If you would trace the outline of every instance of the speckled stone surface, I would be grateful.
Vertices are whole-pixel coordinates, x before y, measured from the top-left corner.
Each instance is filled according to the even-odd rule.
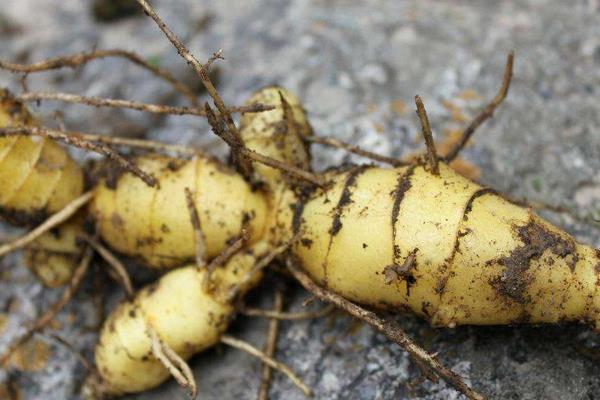
[[[422,95],[438,140],[444,140],[444,131],[462,128],[461,115],[471,117],[494,95],[500,83],[505,56],[510,49],[516,49],[515,75],[509,96],[492,121],[483,126],[463,156],[481,169],[481,181],[513,196],[569,207],[582,218],[600,217],[600,4],[596,1],[547,2],[538,0],[504,1],[379,1],[347,0],[239,1],[155,0],[159,12],[201,60],[222,47],[227,61],[219,62],[219,88],[227,103],[240,104],[253,90],[276,82],[300,95],[317,133],[349,141],[383,154],[397,156],[419,149],[422,143],[415,143],[418,127],[412,104],[414,94]],[[412,336],[491,399],[600,399],[600,363],[584,351],[598,340],[586,327],[462,327],[454,329],[434,329],[413,317],[403,316],[398,319]],[[340,314],[327,319],[282,324],[277,357],[290,365],[313,388],[317,399],[457,399],[462,397],[443,383],[412,384],[419,373],[403,352],[380,335]],[[0,9],[0,58],[25,62],[96,47],[100,48],[123,47],[140,53],[191,83],[195,78],[150,20],[142,16],[101,24],[91,17],[89,0],[4,0]],[[51,113],[60,108],[68,128],[200,145],[223,157],[226,149],[209,132],[203,119],[187,117],[152,117],[133,111],[119,111],[45,102],[35,109],[52,125]],[[68,69],[29,77],[30,90],[60,91],[169,104],[185,104],[171,89],[135,66],[110,58],[73,71]],[[255,399],[259,380],[260,364],[243,353],[220,347],[192,359],[202,399]],[[1,347],[60,293],[42,288],[22,265],[18,254],[1,259],[0,305],[11,315],[0,339]],[[50,338],[40,337],[50,345],[51,358],[41,371],[9,374],[25,399],[75,399],[84,373],[76,358]],[[86,328],[97,323],[89,281],[60,317],[60,334],[88,354],[96,335]],[[600,246],[600,230],[593,222],[582,223],[566,214],[545,212],[546,216],[584,242]],[[262,346],[266,325],[265,321],[240,317],[232,327],[231,333]],[[337,151],[314,148],[314,169],[357,160]],[[271,390],[271,399],[303,399],[302,395],[284,378],[276,373]],[[130,397],[139,400],[183,398],[185,394],[171,381],[155,391]],[[253,302],[268,307],[273,283],[271,279],[251,295]],[[289,307],[299,309],[305,294],[299,289],[287,290]],[[19,90],[18,76],[0,71],[0,84]],[[119,295],[115,287],[106,307],[111,308]],[[3,226],[0,235],[18,232]]]

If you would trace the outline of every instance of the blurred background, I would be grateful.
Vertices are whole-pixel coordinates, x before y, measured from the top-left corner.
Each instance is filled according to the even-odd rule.
[[[600,194],[600,3],[596,1],[465,1],[267,0],[243,1],[153,0],[156,10],[202,62],[220,48],[226,60],[215,62],[212,75],[223,98],[229,105],[240,104],[255,90],[275,82],[300,95],[317,134],[338,138],[386,155],[399,157],[423,149],[413,102],[415,93],[423,97],[440,151],[446,151],[469,121],[498,91],[507,52],[516,50],[514,76],[509,95],[492,120],[482,126],[455,166],[466,175],[517,198],[528,198],[568,209],[572,212],[541,212],[582,241],[599,247]],[[408,315],[399,320],[415,339],[492,399],[600,399],[600,354],[595,336],[581,326],[526,327],[462,327],[455,329],[434,329]],[[24,63],[91,49],[122,48],[140,53],[148,62],[169,70],[203,94],[198,80],[151,21],[129,0],[3,0],[0,9],[0,59]],[[420,374],[404,353],[381,336],[341,314],[317,320],[283,323],[277,354],[314,388],[317,399],[459,399],[459,395],[442,383],[414,383]],[[147,138],[201,146],[222,157],[227,149],[210,133],[204,119],[178,116],[152,116],[135,111],[103,109],[45,101],[32,105],[50,127],[58,125],[55,113],[59,109],[69,130]],[[28,90],[63,92],[185,106],[185,101],[172,88],[134,65],[119,59],[104,59],[79,68],[29,75]],[[38,336],[9,374],[1,371],[0,398],[39,399],[76,399],[85,373],[72,353],[45,336]],[[18,254],[0,259],[0,346],[2,346],[59,295],[61,291],[44,289],[22,265]],[[259,363],[245,354],[219,347],[192,360],[202,399],[255,399],[259,381]],[[89,357],[98,321],[94,298],[84,286],[53,327]],[[239,317],[231,331],[261,347],[266,333],[266,321]],[[364,161],[337,150],[314,147],[313,167],[317,170],[350,161]],[[302,395],[284,378],[275,373],[271,399],[303,399]],[[172,381],[153,392],[131,397],[137,399],[181,398],[186,394]],[[258,305],[269,306],[274,280],[269,280],[250,297]],[[0,84],[20,93],[19,75],[0,70]],[[290,309],[299,309],[306,294],[294,288],[287,299]],[[115,288],[108,306],[120,298]],[[17,233],[3,226],[2,233]]]

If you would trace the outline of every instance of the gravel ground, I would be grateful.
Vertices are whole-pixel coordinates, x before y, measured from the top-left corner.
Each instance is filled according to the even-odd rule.
[[[479,131],[473,145],[463,153],[472,173],[480,173],[479,180],[511,195],[567,207],[581,218],[600,217],[600,6],[597,1],[550,2],[537,0],[507,1],[372,1],[356,0],[232,1],[154,0],[159,12],[201,60],[222,47],[227,61],[219,62],[219,89],[228,103],[240,104],[253,90],[277,82],[301,96],[317,133],[337,137],[387,155],[398,156],[421,148],[411,99],[418,93],[423,97],[439,142],[466,124],[462,119],[473,116],[498,89],[506,52],[516,49],[515,76],[509,97],[492,120]],[[408,315],[400,319],[403,326],[428,349],[439,353],[441,359],[491,399],[600,399],[600,368],[588,350],[598,341],[585,327],[462,327],[454,329],[434,329]],[[318,399],[457,399],[461,397],[443,383],[413,384],[419,373],[403,352],[379,335],[342,315],[317,320],[282,324],[277,357],[292,366],[314,390]],[[141,15],[110,22],[98,22],[92,15],[89,0],[4,0],[0,12],[0,58],[25,62],[92,48],[120,47],[136,51],[193,84],[194,77],[150,20]],[[133,111],[101,110],[46,102],[35,108],[53,125],[52,113],[60,108],[68,128],[202,145],[221,157],[226,148],[209,134],[204,120],[185,117],[152,117]],[[169,104],[185,104],[168,86],[122,60],[110,59],[89,64],[86,68],[39,74],[28,79],[30,89],[67,92]],[[255,399],[258,384],[259,362],[228,348],[216,348],[192,360],[202,399]],[[44,348],[50,358],[32,371],[4,373],[0,378],[12,380],[24,399],[75,399],[84,372],[75,357],[49,337],[40,337],[38,356]],[[42,288],[14,255],[1,260],[0,303],[8,315],[0,341],[3,345],[60,293]],[[59,317],[59,333],[79,348],[90,348],[96,336],[88,327],[97,323],[90,290],[83,290]],[[543,214],[585,242],[600,247],[598,224],[582,222],[564,213]],[[240,317],[232,328],[232,333],[261,346],[266,322]],[[316,148],[313,167],[320,169],[354,159],[341,152]],[[277,373],[271,389],[271,399],[303,399],[302,395]],[[142,400],[184,397],[182,392],[172,381],[152,392],[129,398]],[[255,303],[268,307],[273,282],[268,280],[252,297]],[[20,91],[18,77],[2,72],[0,84]],[[291,308],[299,308],[305,294],[293,288],[288,299]],[[5,227],[0,233],[16,233]],[[108,306],[119,296],[114,293]]]

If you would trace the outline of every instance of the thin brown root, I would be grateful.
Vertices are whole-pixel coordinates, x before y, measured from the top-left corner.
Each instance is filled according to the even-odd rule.
[[[444,158],[446,162],[450,162],[456,158],[460,152],[466,145],[473,134],[480,125],[492,117],[495,110],[503,101],[506,97],[508,93],[513,73],[514,55],[514,51],[511,51],[507,56],[507,60],[505,65],[502,84],[497,94],[487,106],[471,122],[463,132],[460,139],[448,153]]]
[[[160,339],[155,331],[151,327],[147,327],[147,331],[152,343],[152,353],[163,365],[180,385],[188,390],[192,399],[196,398],[197,392],[197,385],[192,371],[188,364],[169,346]]]
[[[29,244],[51,229],[61,224],[67,220],[83,206],[89,202],[93,198],[93,193],[90,191],[73,200],[61,210],[51,216],[40,225],[20,238],[0,246],[0,257],[25,246]]]
[[[422,132],[425,139],[427,150],[427,161],[429,165],[431,172],[435,175],[439,175],[439,162],[431,129],[424,105],[419,95],[415,96],[415,101],[417,108],[417,112],[422,128]]]
[[[194,70],[199,77],[205,88],[213,100],[215,105],[226,124],[229,135],[239,143],[239,147],[243,146],[243,142],[231,115],[210,79],[208,74],[208,70],[206,66],[201,64],[190,52],[180,40],[167,26],[158,15],[151,5],[145,0],[136,0],[142,7],[147,15],[151,17],[160,29],[176,49],[178,53]],[[248,178],[252,175],[253,170],[250,161],[234,151],[232,155],[233,161],[243,175]]]
[[[280,312],[255,308],[242,308],[239,313],[246,316],[259,317],[281,320],[288,320],[295,321],[312,319],[321,318],[330,314],[335,308],[333,305],[330,304],[318,310],[313,311],[295,312]]]
[[[383,156],[360,148],[360,147],[343,142],[333,138],[313,136],[307,136],[302,139],[307,142],[320,144],[343,149],[351,153],[356,154],[369,159],[391,165],[395,167],[406,165],[406,163],[400,160],[390,157]]]
[[[282,92],[278,91],[279,95],[282,106],[283,113],[283,117],[286,124],[286,134],[290,135],[291,134],[295,136],[300,139],[303,139],[299,131],[299,128],[294,117],[293,111],[290,105],[285,98]]]
[[[64,290],[60,299],[49,308],[43,315],[33,322],[26,332],[12,342],[2,356],[0,356],[0,366],[5,367],[13,354],[21,345],[30,339],[33,335],[46,327],[56,316],[69,301],[72,297],[79,287],[87,271],[93,256],[93,251],[90,247],[86,247],[81,260],[74,272],[68,285]]]
[[[19,136],[41,136],[65,143],[66,144],[103,155],[112,161],[116,163],[122,168],[137,176],[148,185],[152,187],[156,186],[157,182],[155,178],[141,170],[139,167],[119,154],[103,143],[98,143],[88,140],[74,132],[68,133],[58,130],[54,130],[37,127],[11,127],[7,128],[0,128],[0,137]]]
[[[90,364],[88,360],[84,357],[82,353],[77,350],[71,343],[61,336],[55,333],[50,333],[45,336],[47,336],[59,343],[63,346],[78,359],[88,373],[94,370],[94,369]]]
[[[202,153],[201,149],[196,149],[189,146],[175,145],[152,140],[128,138],[109,136],[79,132],[64,132],[70,135],[76,135],[86,140],[94,142],[99,142],[116,146],[122,146],[150,150],[154,151],[171,152],[183,155],[191,156]]]
[[[224,60],[224,59],[223,55],[222,57],[223,49],[219,49],[218,51],[213,53],[213,54],[207,61],[204,65],[203,67],[206,71],[210,71],[210,67],[211,68],[213,63],[217,60]]]
[[[483,396],[469,387],[460,376],[442,365],[434,355],[430,354],[411,340],[399,324],[395,320],[381,318],[374,313],[365,309],[334,293],[329,290],[318,285],[295,264],[291,257],[288,257],[287,262],[288,269],[294,277],[308,291],[323,301],[329,302],[353,316],[367,323],[382,333],[389,339],[402,347],[417,363],[419,367],[432,372],[425,374],[429,377],[433,372],[443,379],[468,398],[478,400],[484,400]]]
[[[279,326],[279,321],[276,319],[271,319],[269,324],[266,342],[264,348],[264,352],[268,357],[273,358],[276,350]],[[269,389],[272,376],[272,369],[267,363],[262,365],[261,379],[257,399],[260,400],[268,400]],[[281,312],[283,308],[283,296],[282,291],[279,289],[275,291],[274,297],[273,312]]]
[[[64,113],[60,110],[55,110],[51,115],[51,117],[55,120],[58,125],[60,131],[64,132],[67,131],[64,117]]]
[[[198,213],[195,204],[192,191],[187,186],[184,190],[190,219],[194,232],[196,266],[201,269],[206,267],[206,240],[201,228],[201,225]]]
[[[89,97],[67,93],[31,92],[26,92],[17,97],[17,100],[25,102],[47,100],[58,101],[75,104],[81,104],[89,106],[98,107],[126,108],[149,113],[158,114],[185,115],[206,116],[206,111],[201,108],[177,107],[145,103],[120,99],[113,99],[97,97]],[[273,109],[275,107],[258,104],[253,104],[248,106],[241,106],[228,108],[230,113],[245,113],[260,112]]]
[[[306,307],[313,303],[313,302],[317,300],[317,297],[311,294],[311,295],[303,300],[301,304],[302,307]]]
[[[206,103],[205,107],[208,121],[214,133],[229,145],[231,149],[232,153],[237,153],[242,155],[247,158],[281,170],[305,180],[323,187],[323,183],[321,178],[309,172],[288,164],[282,162],[278,160],[262,155],[246,147],[243,142],[226,130],[224,124],[218,118],[208,103]]]
[[[273,158],[263,155],[245,147],[239,149],[242,154],[255,161],[280,170],[320,187],[324,187],[326,183],[323,178],[310,172],[282,162]]]
[[[295,137],[301,144],[305,136],[301,130],[299,125],[296,119],[292,108],[281,91],[278,91],[281,103],[281,107],[283,112],[283,117],[285,125],[285,136],[292,137]],[[293,152],[291,163],[302,170],[310,170],[310,158],[306,152]]]
[[[146,61],[139,55],[133,52],[117,49],[108,49],[106,50],[99,50],[77,53],[65,56],[53,58],[27,65],[2,61],[0,59],[0,68],[15,72],[20,72],[26,74],[45,71],[67,67],[75,68],[95,59],[111,57],[119,57],[127,59],[152,73],[172,85],[176,90],[189,99],[190,103],[194,106],[198,105],[197,97],[191,88],[176,79],[170,72],[152,65]]]
[[[134,295],[134,290],[128,272],[123,264],[114,254],[94,238],[82,232],[80,236],[101,256],[103,260],[107,262],[116,276],[116,279],[123,288],[126,295],[129,300],[133,299]]]
[[[223,335],[220,340],[223,343],[227,345],[243,351],[260,359],[264,363],[268,365],[272,368],[281,372],[287,376],[306,396],[311,396],[312,392],[310,388],[286,365],[268,356],[257,348],[246,342],[227,335]]]
[[[94,323],[89,327],[85,328],[85,329],[95,333],[99,332],[105,319],[105,298],[107,293],[106,288],[106,281],[100,272],[100,268],[97,264],[93,272],[92,291],[92,300],[94,308]]]
[[[241,233],[239,238],[229,245],[206,266],[207,272],[203,279],[202,285],[204,290],[212,290],[211,282],[212,274],[216,269],[226,264],[229,259],[236,254],[242,249],[244,245],[247,241],[249,237],[248,233],[246,229],[242,229]]]
[[[205,105],[206,114],[208,122],[214,133],[227,143],[231,150],[232,159],[239,161],[240,160],[249,161],[241,155],[242,150],[246,148],[240,136],[231,133],[231,132],[223,122],[221,118],[220,120],[207,102]],[[239,162],[237,162],[238,167],[245,177],[250,178],[251,176],[252,168],[251,164],[248,168],[240,166]],[[246,173],[242,172],[242,168],[246,168]]]
[[[231,287],[227,297],[228,301],[233,301],[237,298],[240,291],[248,282],[252,281],[257,273],[261,271],[269,265],[274,259],[288,250],[301,236],[299,233],[288,242],[283,244],[268,252],[257,261],[256,263],[235,286]]]
[[[307,181],[321,187],[325,184],[322,177],[315,175],[310,172],[258,153],[237,142],[224,128],[207,102],[206,107],[208,121],[214,133],[226,142],[232,150],[244,155],[246,157],[255,161],[283,171],[291,175]]]

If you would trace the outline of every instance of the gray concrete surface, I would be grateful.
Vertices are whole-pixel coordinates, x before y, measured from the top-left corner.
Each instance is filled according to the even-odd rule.
[[[399,156],[422,146],[414,142],[418,129],[411,98],[418,93],[423,97],[439,141],[444,138],[443,130],[462,127],[444,103],[449,101],[470,117],[497,91],[506,52],[516,49],[515,79],[509,96],[492,121],[482,127],[464,157],[481,167],[481,181],[509,194],[568,207],[584,218],[600,214],[600,6],[597,1],[425,1],[293,0],[228,1],[156,0],[159,12],[201,59],[222,47],[227,60],[221,63],[219,88],[228,103],[241,103],[254,89],[276,82],[299,94],[318,133],[344,139],[385,154]],[[410,334],[491,399],[600,399],[600,364],[585,350],[597,346],[597,338],[584,327],[463,327],[455,329],[434,329],[409,315],[399,319]],[[356,327],[348,317],[337,317],[283,324],[277,357],[291,365],[315,391],[318,399],[443,399],[462,398],[443,383],[409,386],[419,373],[406,354],[367,327]],[[134,17],[111,23],[96,23],[90,15],[90,0],[4,0],[0,9],[0,58],[27,61],[91,48],[122,47],[137,51],[192,82],[193,76],[147,17]],[[202,145],[223,156],[225,148],[209,134],[203,120],[179,117],[151,118],[144,114],[45,102],[35,109],[46,116],[60,108],[69,128],[98,132],[148,136],[157,139]],[[175,104],[182,103],[169,88],[135,67],[118,60],[103,60],[74,71],[64,70],[30,77],[30,88]],[[254,399],[257,392],[260,363],[229,348],[216,348],[192,360],[202,399]],[[1,259],[0,305],[11,314],[0,343],[4,344],[59,293],[43,289],[23,267],[17,255]],[[24,399],[74,399],[83,373],[74,356],[51,340],[52,355],[45,368],[35,373],[11,374]],[[61,316],[61,334],[79,348],[90,348],[96,336],[81,327],[94,324],[95,312],[89,294],[90,282]],[[566,214],[544,214],[586,243],[600,246],[598,224],[582,223]],[[266,323],[257,319],[238,318],[231,333],[261,345]],[[271,399],[303,399],[302,395],[277,373],[271,391]],[[320,169],[349,159],[343,152],[316,148],[313,167]],[[155,391],[130,398],[143,400],[185,397],[183,392],[171,381]],[[268,306],[271,285],[266,284],[253,294],[254,302]],[[18,90],[17,77],[1,71],[0,83]],[[302,291],[292,290],[288,300],[292,309],[301,307]],[[473,99],[459,95],[469,88],[480,96]],[[398,100],[405,103],[407,112],[399,112]]]

